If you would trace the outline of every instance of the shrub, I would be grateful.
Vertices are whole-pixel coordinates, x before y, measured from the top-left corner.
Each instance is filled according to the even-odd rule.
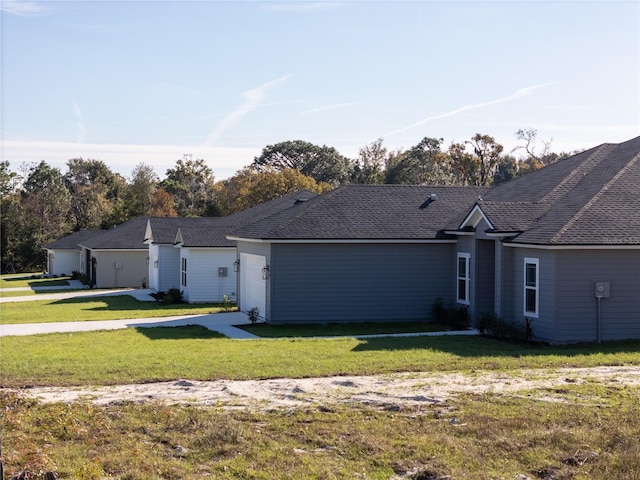
[[[231,300],[231,297],[228,295],[224,295],[223,298],[222,306],[222,310],[225,312],[230,312],[234,310],[234,305]]]
[[[252,307],[248,312],[248,317],[252,324],[254,324],[259,320],[259,316],[260,312],[258,307]]]
[[[169,304],[184,303],[183,293],[180,289],[176,288],[171,288],[167,293],[163,295],[162,299],[162,303],[169,305]]]
[[[530,341],[533,335],[530,318],[525,318],[523,322],[510,322],[498,317],[496,313],[492,312],[485,312],[480,317],[478,325],[478,329],[481,334],[497,338],[515,340],[523,340]]]
[[[431,311],[432,313],[432,319],[437,322],[445,324],[456,329],[464,329],[470,327],[470,319],[467,306],[461,305],[446,307],[442,298],[439,297],[433,302]]]
[[[77,280],[81,281],[84,285],[88,285],[89,283],[89,278],[87,275],[75,270],[71,272],[71,279],[73,280]]]

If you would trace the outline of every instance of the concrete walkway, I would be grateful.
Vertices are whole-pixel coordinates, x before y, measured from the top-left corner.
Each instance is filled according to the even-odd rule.
[[[235,327],[235,325],[247,325],[251,323],[247,315],[241,312],[233,312],[204,315],[194,315],[118,320],[63,322],[0,325],[0,336],[21,336],[54,333],[65,333],[132,328],[172,327],[192,325],[199,325],[233,339],[257,339],[262,338]],[[152,291],[148,289],[130,289],[98,290],[84,289],[66,293],[39,294],[28,296],[4,297],[0,299],[0,303],[65,299],[77,297],[90,297],[124,295],[130,295],[140,301],[156,301],[151,295]],[[456,335],[479,335],[478,330],[463,330],[465,331],[420,332],[397,334],[356,335],[351,337],[362,339],[389,337],[389,336],[404,337]],[[78,282],[79,286],[70,282],[70,287],[34,287],[33,290],[40,291],[83,288],[82,284]],[[27,287],[19,289],[0,289],[1,291],[31,290]]]
[[[21,336],[52,333],[66,333],[105,330],[113,330],[129,328],[174,327],[192,325],[199,325],[233,339],[254,339],[260,338],[233,325],[251,324],[247,315],[241,312],[232,312],[230,313],[219,313],[207,315],[190,315],[155,318],[97,321],[60,322],[0,325],[0,336]]]

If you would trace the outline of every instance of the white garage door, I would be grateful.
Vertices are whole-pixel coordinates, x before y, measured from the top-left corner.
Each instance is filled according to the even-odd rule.
[[[262,270],[266,265],[266,257],[258,255],[240,253],[240,307],[241,311],[246,312],[255,307],[259,308],[260,317],[264,318],[266,310],[266,282],[262,277]]]

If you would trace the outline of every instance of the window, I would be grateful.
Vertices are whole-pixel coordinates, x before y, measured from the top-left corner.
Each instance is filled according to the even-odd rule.
[[[470,253],[457,253],[457,303],[468,304],[470,303],[469,299],[470,277]]]
[[[186,287],[187,285],[187,258],[182,257],[181,262],[181,285]]]
[[[524,258],[524,314],[528,316],[538,317],[539,305],[539,259],[535,258]]]

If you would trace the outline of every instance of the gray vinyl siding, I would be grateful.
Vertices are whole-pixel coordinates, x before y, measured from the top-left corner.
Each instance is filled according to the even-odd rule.
[[[601,299],[601,340],[615,340],[633,338],[640,338],[640,250],[579,250],[558,252],[558,325],[557,338],[558,342],[579,341],[595,341],[597,337],[597,301],[595,297],[595,281],[610,282],[610,298]]]
[[[399,321],[426,320],[430,318],[432,304],[437,297],[442,297],[446,304],[455,301],[455,264],[456,246],[452,244],[273,244],[271,252],[271,291],[278,294],[271,296],[270,321],[275,324],[292,323],[318,323],[372,321]]]
[[[503,318],[508,321],[523,324],[525,319],[524,304],[524,258],[538,258],[539,277],[538,294],[538,317],[526,316],[532,320],[533,340],[551,342],[556,341],[556,321],[557,316],[556,307],[557,303],[556,286],[556,252],[548,250],[517,248],[506,248],[503,252],[504,269],[503,274]]]

